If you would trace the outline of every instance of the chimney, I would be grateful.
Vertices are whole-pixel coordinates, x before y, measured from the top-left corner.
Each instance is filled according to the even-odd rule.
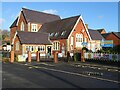
[[[87,29],[88,29],[88,24],[85,24]]]

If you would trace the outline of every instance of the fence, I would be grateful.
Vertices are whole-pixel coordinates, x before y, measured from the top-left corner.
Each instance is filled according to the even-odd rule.
[[[102,60],[115,61],[120,61],[120,54],[116,54],[102,53],[84,53],[84,58],[87,59],[95,59]]]

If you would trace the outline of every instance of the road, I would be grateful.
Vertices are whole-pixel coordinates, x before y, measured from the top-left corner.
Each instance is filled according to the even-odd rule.
[[[3,88],[80,88],[84,89],[91,88],[119,88],[119,83],[118,77],[120,73],[115,67],[114,70],[110,69],[111,70],[106,69],[106,66],[103,70],[103,68],[98,68],[91,66],[87,66],[80,64],[76,66],[76,64],[70,63],[66,63],[62,62],[55,64],[51,62],[47,63],[43,62],[38,63],[35,62],[31,63],[13,63],[15,64],[7,63],[3,63],[2,67],[3,71],[2,84]]]

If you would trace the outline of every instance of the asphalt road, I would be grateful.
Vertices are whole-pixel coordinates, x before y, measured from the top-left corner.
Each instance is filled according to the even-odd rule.
[[[114,70],[110,69],[111,70],[105,68],[99,67],[87,66],[80,64],[76,66],[76,64],[70,63],[63,63],[63,62],[55,64],[48,62],[50,63],[45,63],[39,62],[41,63],[32,62],[34,63],[16,63],[12,64],[8,63],[3,63],[2,66],[3,71],[2,74],[2,87],[5,88],[80,88],[84,89],[93,88],[119,88],[119,84],[120,84],[118,77],[120,73],[117,69],[118,68],[114,68]]]

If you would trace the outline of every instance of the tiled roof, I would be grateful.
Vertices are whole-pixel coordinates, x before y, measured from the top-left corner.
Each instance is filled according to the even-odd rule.
[[[11,28],[16,26],[18,20],[18,16],[10,27]]]
[[[112,33],[106,33],[104,34],[100,34],[105,38],[111,34]]]
[[[51,34],[50,37],[51,40],[63,39],[67,39],[69,35],[77,21],[80,16],[81,15],[77,16],[76,16],[63,19],[54,21],[52,22],[46,23],[42,25],[42,26],[38,32],[45,32]]]
[[[39,23],[43,24],[44,23],[53,21],[58,20],[61,18],[57,15],[50,14],[42,12],[32,10],[24,8],[22,8],[23,13],[27,21],[28,22]]]
[[[113,32],[116,36],[120,38],[120,32]]]
[[[114,34],[115,35],[119,38],[120,38],[120,32],[109,32],[111,33],[106,33],[101,35],[105,38],[109,36],[110,34]]]
[[[103,31],[105,31],[105,29],[95,29],[100,33]]]
[[[88,30],[88,31],[90,35],[92,40],[101,40],[105,38],[96,30],[90,29],[89,29]]]
[[[21,44],[39,44],[50,45],[51,43],[48,38],[49,37],[48,34],[44,33],[30,32],[17,31],[17,34],[20,40]]]
[[[56,20],[60,20],[60,17],[57,15],[50,14],[42,12],[32,10],[24,8],[22,8],[22,12],[27,22],[38,23],[42,24],[48,22],[55,21]],[[15,26],[16,26],[18,20],[18,16],[17,18],[10,27],[11,28]]]

